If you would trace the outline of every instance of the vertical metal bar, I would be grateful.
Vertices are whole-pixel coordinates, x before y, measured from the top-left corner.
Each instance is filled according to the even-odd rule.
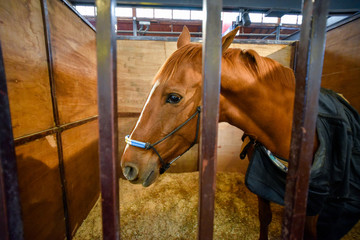
[[[56,97],[55,82],[53,72],[53,62],[52,51],[51,38],[50,23],[47,4],[47,0],[41,0],[41,5],[43,22],[44,32],[45,41],[47,57],[48,67],[49,80],[52,99],[53,114],[54,116],[55,125],[58,126],[60,125],[59,115],[57,101],[56,102]]]
[[[0,45],[0,240],[11,239],[23,239],[23,225],[21,216],[21,212],[19,190],[17,174],[16,158],[15,151],[11,119],[8,96],[6,79],[3,59],[2,55],[1,44]]]
[[[98,98],[99,120],[99,147],[100,169],[101,192],[102,200],[102,215],[103,239],[119,239],[120,235],[119,194],[119,185],[118,183],[119,177],[118,144],[117,133],[118,135],[117,122],[117,90],[116,67],[116,47],[115,12],[116,0],[96,0],[97,10],[97,16],[96,21],[97,31],[96,35],[97,49],[98,81]]]
[[[276,28],[276,40],[280,40],[280,26],[279,24]]]
[[[295,73],[296,68],[297,58],[299,43],[300,42],[296,41],[291,44],[292,48],[291,52],[290,67]]]
[[[303,0],[303,21],[301,29],[300,41],[295,73],[296,81],[296,87],[293,124],[289,167],[289,171],[287,177],[285,200],[285,211],[284,222],[282,232],[283,239],[303,239],[303,234],[305,221],[309,176],[310,168],[313,157],[313,150],[315,130],[318,108],[318,102],[321,80],[325,42],[326,19],[329,4],[329,0]]]
[[[203,39],[203,65],[202,69],[203,75],[203,93],[202,98],[203,102],[201,120],[201,132],[199,157],[200,161],[199,171],[200,175],[199,180],[200,187],[199,194],[199,203],[198,220],[199,224],[198,235],[198,239],[213,239],[214,206],[216,171],[217,143],[217,134],[218,130],[220,81],[221,73],[221,23],[220,18],[222,7],[222,0],[203,0],[203,10],[204,14],[203,25],[204,32]]]
[[[57,101],[56,94],[56,89],[54,76],[53,65],[53,60],[51,39],[51,35],[49,15],[47,4],[47,0],[40,0],[41,6],[43,22],[45,43],[47,56],[49,82],[51,94],[53,113],[54,120],[56,127],[60,127],[60,120]],[[65,220],[66,236],[68,240],[72,239],[71,231],[69,214],[68,209],[66,182],[64,166],[62,144],[61,137],[61,133],[59,130],[56,132],[57,146],[59,166],[59,170],[62,192],[62,196],[64,215]]]
[[[136,17],[133,17],[133,36],[137,36],[137,24]]]

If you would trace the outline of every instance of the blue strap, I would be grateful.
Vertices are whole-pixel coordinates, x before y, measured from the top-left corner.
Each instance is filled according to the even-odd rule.
[[[191,148],[196,143],[198,136],[200,124],[200,116],[197,117],[196,133],[194,141],[188,149],[173,160],[169,163],[165,163],[161,156],[158,152],[154,146],[162,142],[168,138],[184,126],[192,119],[199,114],[200,115],[201,109],[200,105],[199,107],[198,105],[196,112],[188,118],[188,119],[175,129],[164,137],[158,141],[152,144],[139,141],[130,139],[129,135],[125,136],[125,142],[130,145],[148,150],[151,149],[157,154],[161,163],[160,174],[164,173],[170,166],[171,164],[179,158]]]
[[[125,142],[130,145],[133,146],[145,149],[147,148],[147,143],[135,140],[130,139],[128,134],[126,137],[125,135]]]

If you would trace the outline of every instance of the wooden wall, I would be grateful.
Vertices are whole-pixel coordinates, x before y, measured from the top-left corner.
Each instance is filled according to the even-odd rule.
[[[148,95],[150,91],[153,78],[166,59],[176,50],[176,42],[152,41],[118,40],[117,45],[118,54],[117,57],[118,81],[118,102],[120,114],[119,123],[119,148],[121,153],[125,146],[123,139],[125,135],[129,134],[135,124]],[[240,171],[244,173],[247,167],[247,161],[242,161],[239,159],[242,131],[226,123],[219,124],[218,161],[218,171]],[[269,44],[232,44],[232,47],[247,49],[253,49],[263,56],[267,56],[276,60],[286,66],[290,66],[292,61],[293,47],[289,45]],[[178,160],[169,170],[169,172],[187,172],[197,170],[198,166],[197,160],[198,156],[196,145],[191,150]]]
[[[327,32],[325,53],[324,60],[322,80],[322,86],[343,94],[348,101],[360,112],[360,37],[360,16],[358,18],[344,25]]]
[[[98,139],[96,55],[95,42],[95,32],[80,19],[69,7],[59,0],[11,0],[13,1],[0,1],[0,38],[3,54],[8,90],[13,129],[15,140],[18,172],[25,239],[65,239],[67,230],[72,235],[85,218],[99,196]],[[50,40],[52,56],[48,57],[41,2],[46,1],[49,19]],[[49,74],[49,57],[53,62],[53,71]]]
[[[54,127],[54,122],[50,88],[45,41],[40,1],[24,1],[17,0],[13,1],[0,1],[0,13],[1,23],[0,34],[5,68],[10,101],[10,106],[14,136],[15,138]]]

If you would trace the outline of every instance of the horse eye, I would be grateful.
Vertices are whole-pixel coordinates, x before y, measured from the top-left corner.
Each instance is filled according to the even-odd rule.
[[[172,104],[174,104],[179,103],[182,98],[180,95],[173,93],[172,93],[168,95],[166,102]]]

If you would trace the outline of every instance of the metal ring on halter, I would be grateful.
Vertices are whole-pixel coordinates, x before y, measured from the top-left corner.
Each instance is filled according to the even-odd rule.
[[[145,149],[146,150],[153,149],[153,150],[158,156],[161,163],[160,174],[164,173],[171,165],[174,162],[178,159],[184,154],[192,147],[196,144],[198,136],[200,121],[200,116],[201,108],[202,107],[198,106],[196,112],[192,115],[184,122],[168,134],[163,138],[153,144],[147,142],[143,142],[131,139],[130,139],[129,135],[125,136],[125,142],[130,145],[133,146]],[[197,119],[196,132],[195,138],[193,142],[189,148],[188,148],[181,154],[168,163],[165,163],[161,156],[158,152],[154,146],[162,142],[171,136],[176,132],[182,128],[184,126],[197,115],[199,115]]]

